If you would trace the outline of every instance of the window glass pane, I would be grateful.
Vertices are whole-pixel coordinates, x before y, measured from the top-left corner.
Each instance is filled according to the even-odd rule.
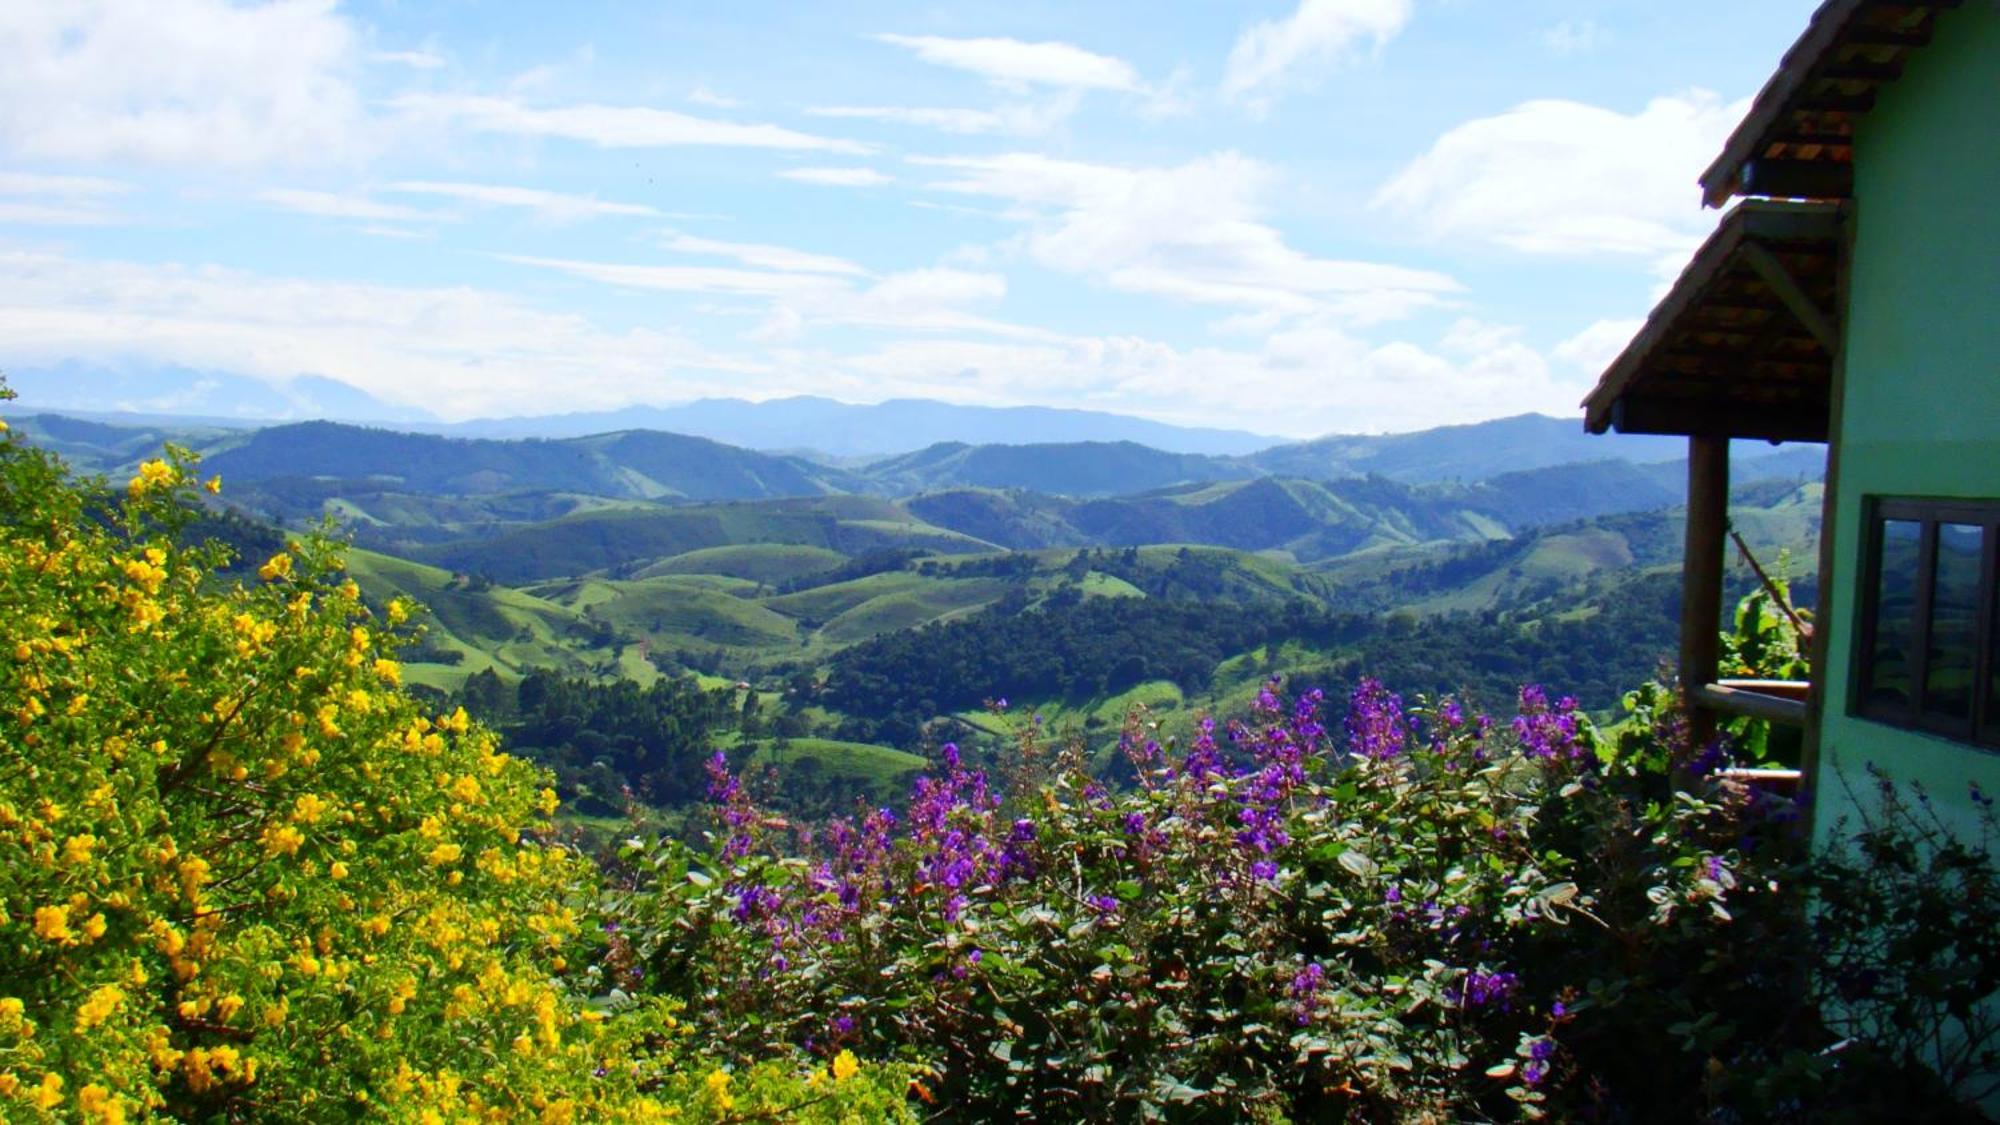
[[[1978,636],[1983,528],[1976,525],[1941,523],[1938,531],[1931,604],[1931,619],[1923,710],[1928,714],[1959,720],[1971,719]]]
[[[1987,643],[1989,679],[1987,689],[1988,693],[1985,711],[1985,735],[1989,741],[2000,737],[2000,575],[1996,575],[1996,586],[1992,600],[1993,618],[1988,623]]]
[[[1873,651],[1869,653],[1868,674],[1863,700],[1865,706],[1907,709],[1912,703],[1914,666],[1911,649],[1915,632],[1915,597],[1921,540],[1921,524],[1915,521],[1887,520],[1882,522],[1878,585],[1874,592],[1876,613]]]

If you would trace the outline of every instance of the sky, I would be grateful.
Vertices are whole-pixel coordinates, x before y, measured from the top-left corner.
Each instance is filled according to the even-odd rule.
[[[1408,430],[1535,411],[1569,414],[1716,221],[1694,183],[1811,14],[1813,0],[1030,0],[564,3],[158,0],[9,0],[0,10],[0,371],[105,369],[161,391],[126,406],[170,411],[189,370],[281,383],[318,375],[446,420],[809,393],[857,403],[912,396],[966,404],[1078,407],[1293,437]]]

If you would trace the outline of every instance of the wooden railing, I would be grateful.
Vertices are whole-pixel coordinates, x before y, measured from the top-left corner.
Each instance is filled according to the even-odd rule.
[[[1747,717],[1787,725],[1802,727],[1806,724],[1809,683],[1802,681],[1785,681],[1727,679],[1697,687],[1692,692],[1694,704],[1720,713]]]
[[[1725,679],[1698,687],[1693,691],[1693,702],[1712,711],[1800,727],[1806,724],[1809,682],[1741,679]],[[1791,769],[1767,769],[1735,768],[1722,771],[1723,777],[1755,787],[1787,795],[1796,795],[1803,779],[1802,771]]]

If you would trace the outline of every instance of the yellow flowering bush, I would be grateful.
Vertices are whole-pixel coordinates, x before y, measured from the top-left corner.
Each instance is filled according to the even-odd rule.
[[[759,1114],[878,1121],[903,1114],[904,1081],[888,1070],[778,1061],[736,1076],[700,1062],[669,1001],[590,1003],[582,969],[598,946],[594,870],[541,837],[554,803],[539,770],[506,755],[461,712],[431,716],[401,689],[393,634],[404,607],[373,615],[342,572],[339,545],[312,536],[261,562],[248,586],[218,579],[224,549],[181,542],[197,480],[184,453],[146,463],[123,489],[77,485],[54,458],[0,436],[0,991],[0,1120],[126,1121],[156,1115],[188,1119],[482,1121],[723,1120]]]

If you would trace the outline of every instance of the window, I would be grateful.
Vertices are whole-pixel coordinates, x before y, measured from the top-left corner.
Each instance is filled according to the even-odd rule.
[[[1925,730],[1965,741],[2000,747],[2000,578],[1996,577],[1996,555],[2000,555],[2000,501],[1978,502],[1872,497],[1867,505],[1867,528],[1851,710],[1856,714],[1885,723]]]

